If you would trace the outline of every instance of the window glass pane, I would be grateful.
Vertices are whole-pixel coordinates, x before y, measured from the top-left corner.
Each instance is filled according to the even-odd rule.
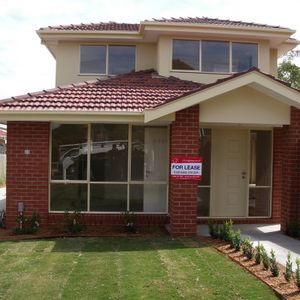
[[[197,215],[200,217],[207,217],[209,216],[210,204],[210,188],[208,187],[198,187],[197,209]]]
[[[51,174],[51,178],[55,180],[87,180],[87,125],[67,124],[52,124],[52,147]]]
[[[257,67],[258,63],[258,48],[257,44],[236,43],[232,43],[232,71],[235,72],[240,72],[245,71],[252,67]]]
[[[250,188],[249,191],[249,216],[269,216],[270,212],[270,188]]]
[[[199,41],[187,40],[173,40],[173,50],[172,65],[172,69],[183,70],[199,70]]]
[[[271,159],[272,139],[272,135],[271,131],[259,131],[251,130],[251,148],[250,155],[251,153],[250,166],[250,184],[257,186],[271,186]]]
[[[131,180],[160,181],[166,181],[167,179],[168,152],[167,147],[167,127],[152,127],[132,126],[132,151],[131,174]]]
[[[200,181],[200,185],[210,185],[211,169],[211,129],[200,128],[200,148],[199,155],[203,158],[202,167],[202,180]]]
[[[202,41],[202,71],[205,72],[229,72],[229,43],[227,42],[211,41]]]
[[[50,211],[73,211],[75,210],[80,211],[87,211],[87,184],[63,184],[51,183],[51,188]]]
[[[166,185],[162,184],[163,185],[153,184],[135,184],[130,186],[130,210],[137,212],[166,212],[167,208],[167,204]]]
[[[106,46],[81,46],[80,49],[80,73],[101,74],[105,74],[106,72]]]
[[[90,211],[109,212],[123,212],[127,210],[127,184],[90,184]]]
[[[91,160],[90,181],[127,181],[128,147],[128,125],[100,124],[92,124],[91,129],[91,137],[92,141],[91,146]]]
[[[109,46],[109,73],[110,75],[114,75],[128,73],[134,71],[135,71],[135,47],[133,46]]]

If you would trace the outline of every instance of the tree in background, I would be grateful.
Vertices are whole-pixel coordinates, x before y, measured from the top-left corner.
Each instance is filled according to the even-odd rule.
[[[290,83],[292,87],[299,89],[300,89],[300,69],[297,65],[292,62],[295,57],[299,57],[300,55],[300,51],[290,51],[284,58],[282,62],[279,64],[278,69],[278,77],[279,79],[284,81]]]

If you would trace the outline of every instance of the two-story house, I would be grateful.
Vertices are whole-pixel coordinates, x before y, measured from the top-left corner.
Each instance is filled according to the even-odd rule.
[[[65,211],[78,210],[85,214],[87,225],[106,226],[120,226],[123,213],[127,210],[135,212],[139,226],[169,225],[171,235],[195,235],[197,225],[211,218],[218,219],[232,218],[235,222],[258,223],[283,223],[287,218],[300,217],[300,92],[276,79],[277,57],[297,46],[298,42],[290,37],[296,31],[278,26],[204,18],[174,18],[145,21],[139,24],[97,23],[42,28],[36,32],[56,60],[56,88],[3,100],[0,104],[0,120],[7,122],[8,133],[7,154],[7,226],[14,227],[20,201],[24,206],[26,215],[38,210],[42,218],[42,224],[50,226],[61,222]],[[174,159],[197,160],[202,157],[202,180],[196,180],[186,177],[171,179],[170,162]]]

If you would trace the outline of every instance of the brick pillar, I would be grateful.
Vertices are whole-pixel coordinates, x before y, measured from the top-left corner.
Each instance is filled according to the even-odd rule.
[[[47,224],[48,208],[48,192],[49,148],[49,123],[41,122],[8,122],[7,127],[7,200],[6,206],[7,224],[7,229],[16,226],[17,208],[18,202],[23,202],[25,206],[25,216],[30,216],[35,211],[41,215],[42,225]],[[26,155],[24,150],[30,150],[30,153]]]
[[[284,229],[286,219],[291,218],[297,218],[300,220],[300,154],[300,110],[293,107],[291,107],[291,122],[289,126],[285,126],[283,130],[283,156],[283,175],[282,206],[282,218],[281,222],[282,226],[282,229]]]
[[[173,236],[191,236],[196,235],[197,225],[197,206],[198,182],[188,181],[170,181],[169,208],[170,216],[170,231]],[[176,120],[171,124],[170,151],[170,157],[175,156],[181,156],[185,157],[192,156],[199,156],[199,106],[197,105],[190,108],[180,111],[176,113]]]

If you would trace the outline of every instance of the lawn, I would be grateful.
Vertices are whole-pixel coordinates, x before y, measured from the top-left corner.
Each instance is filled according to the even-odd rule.
[[[72,238],[15,242],[0,242],[0,299],[127,299],[173,299],[273,299],[277,299],[271,290],[245,271],[211,248],[192,238],[148,237],[107,237],[103,238]]]

